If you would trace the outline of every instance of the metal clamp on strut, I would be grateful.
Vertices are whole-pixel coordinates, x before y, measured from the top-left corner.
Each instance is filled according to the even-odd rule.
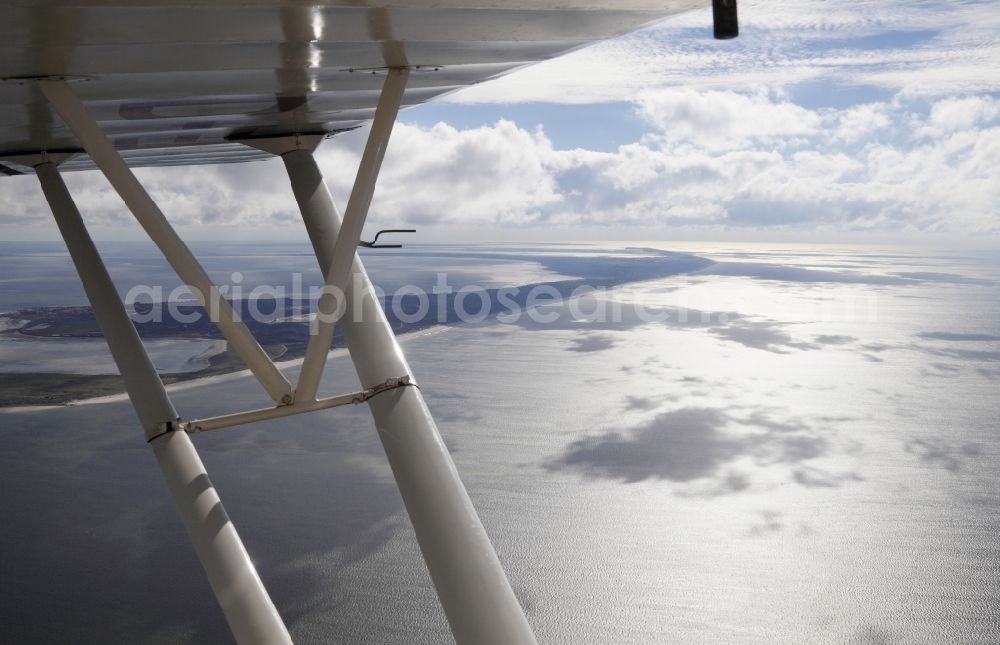
[[[364,402],[383,392],[410,385],[416,386],[409,375],[387,379],[384,383],[378,384],[358,393],[352,401],[356,405]]]
[[[162,422],[157,425],[157,433],[147,437],[147,444],[158,438],[171,432],[180,431],[180,430],[187,431],[187,425],[179,416],[175,419]]]

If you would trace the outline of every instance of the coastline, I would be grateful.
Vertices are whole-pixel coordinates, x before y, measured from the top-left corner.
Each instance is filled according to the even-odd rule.
[[[7,412],[18,413],[47,410],[59,407],[93,405],[127,400],[128,396],[122,384],[121,390],[113,393],[100,393],[63,399],[55,399],[50,402],[35,404],[5,404],[0,401],[0,414]],[[178,377],[174,380],[165,381],[165,386],[168,392],[181,391],[195,387],[245,378],[253,378],[250,370],[246,367],[237,369],[205,374],[205,370],[194,372],[160,375],[164,377]],[[404,343],[416,338],[445,332],[454,326],[443,324],[427,328],[401,333],[397,337],[400,342]],[[291,359],[275,361],[275,365],[281,370],[300,367],[303,360],[302,355]],[[337,347],[330,350],[328,360],[345,356],[349,353],[346,347]],[[55,377],[85,377],[89,375],[69,375],[53,373]],[[120,381],[119,375],[99,375],[112,380]],[[10,376],[25,376],[25,374],[11,373]],[[0,378],[9,375],[1,374]]]
[[[536,262],[566,279],[481,290],[483,306],[489,308],[488,318],[493,319],[513,304],[520,313],[536,306],[530,295],[536,287],[545,287],[547,296],[563,300],[571,297],[579,287],[609,288],[690,273],[714,264],[712,260],[686,253],[677,253],[655,249],[627,247],[621,255],[574,258],[543,256],[522,256],[519,260]],[[25,372],[0,372],[0,410],[40,409],[125,397],[124,383],[116,373]],[[37,337],[41,339],[98,339],[103,337],[88,306],[54,307],[25,309],[0,315],[4,319],[16,318],[24,326],[6,329],[3,333]],[[285,321],[288,315],[301,313],[304,300],[282,301],[281,321],[256,321],[244,310],[241,315],[260,344],[281,369],[301,364],[309,339],[308,325]],[[381,307],[396,335],[402,339],[467,322],[458,312],[459,291],[449,290],[437,304],[437,319],[430,306],[420,319],[408,319],[416,309],[416,296],[406,295],[398,303],[382,297]],[[171,389],[183,387],[187,383],[202,383],[204,379],[237,378],[248,373],[242,359],[228,348],[209,357],[207,368],[190,371],[161,372],[162,381]],[[193,324],[171,317],[136,325],[144,341],[183,339],[223,340],[207,316],[202,316]],[[332,355],[345,352],[344,340],[337,330],[331,349]],[[180,306],[182,315],[197,313],[201,306]],[[238,301],[240,309],[246,309],[248,301]],[[515,290],[515,295],[501,293],[509,289]],[[475,257],[491,257],[487,252]]]

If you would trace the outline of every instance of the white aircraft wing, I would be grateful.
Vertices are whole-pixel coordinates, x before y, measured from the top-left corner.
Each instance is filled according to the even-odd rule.
[[[372,118],[387,67],[409,67],[411,71],[402,106],[411,106],[602,39],[622,34],[664,17],[709,4],[708,0],[413,0],[303,2],[275,0],[0,0],[0,157],[47,150],[76,150],[82,146],[54,113],[32,79],[64,76],[130,166],[157,166],[249,161],[269,155],[229,139],[308,133],[335,134],[358,126]],[[62,164],[61,170],[92,168],[94,164],[84,154]],[[2,161],[0,171],[12,174],[31,171],[28,167]]]

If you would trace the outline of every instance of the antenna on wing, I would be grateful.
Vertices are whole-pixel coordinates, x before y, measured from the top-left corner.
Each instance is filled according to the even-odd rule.
[[[731,39],[737,37],[739,33],[738,25],[737,4],[737,0],[713,0],[712,4],[713,8],[714,38],[722,40]]]
[[[367,248],[402,248],[402,244],[376,244],[379,236],[385,233],[415,233],[416,229],[385,229],[377,232],[371,243],[360,239],[358,245]]]

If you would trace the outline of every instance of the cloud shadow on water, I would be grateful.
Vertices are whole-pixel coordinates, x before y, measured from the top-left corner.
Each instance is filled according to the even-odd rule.
[[[814,342],[824,345],[844,345],[858,340],[852,336],[831,334],[815,336]]]
[[[710,331],[715,335],[720,338],[741,344],[747,347],[777,353],[788,353],[788,349],[798,349],[802,350],[815,349],[814,345],[808,343],[795,341],[787,332],[782,329],[780,324],[767,321],[737,320],[726,326],[712,328]]]
[[[976,285],[991,285],[994,283],[990,280],[970,277],[951,273],[929,272],[898,272],[894,274],[903,278],[916,281],[949,284]]]
[[[845,481],[863,481],[862,477],[856,473],[851,472],[841,473],[830,472],[822,469],[805,465],[803,465],[792,471],[792,478],[794,482],[800,485],[811,488],[832,488],[837,487]]]
[[[650,397],[627,395],[622,408],[627,411],[648,411],[656,408],[660,402],[655,397]]]
[[[792,350],[814,350],[829,345],[843,345],[856,339],[845,336],[816,336],[812,342],[797,340],[786,330],[787,324],[772,320],[753,320],[735,311],[711,311],[669,306],[641,306],[635,303],[612,300],[599,301],[589,295],[576,299],[572,308],[567,301],[548,304],[538,310],[540,315],[519,317],[515,322],[520,328],[530,331],[577,331],[581,336],[572,340],[574,346],[569,351],[588,352],[612,348],[617,343],[611,336],[600,333],[605,331],[622,332],[648,325],[661,325],[672,329],[705,330],[719,338],[755,349],[777,353],[788,353]],[[586,312],[599,311],[602,315],[581,317],[573,313],[574,308]]]
[[[921,463],[933,466],[941,467],[951,472],[958,472],[961,468],[964,461],[978,456],[981,452],[981,446],[976,443],[951,444],[936,440],[926,440],[916,439],[907,443],[906,451],[918,457]]]
[[[772,421],[760,414],[742,418],[720,409],[688,407],[659,414],[643,424],[627,432],[614,431],[573,441],[563,454],[546,465],[549,470],[576,470],[588,477],[609,479],[632,483],[647,480],[663,480],[684,483],[707,478],[725,479],[733,474],[725,472],[725,467],[741,457],[749,457],[761,465],[785,463],[795,464],[821,456],[828,450],[828,442],[802,424]],[[735,491],[747,488],[744,481],[742,485],[728,488]]]
[[[920,338],[933,340],[983,342],[1000,341],[1000,335],[981,333],[965,333],[943,332],[937,331],[935,332],[922,332],[917,334]]]
[[[851,272],[838,272],[764,263],[720,262],[693,273],[697,275],[711,275],[754,278],[760,280],[803,283],[833,283],[887,285],[916,284],[920,279],[903,275],[893,276],[866,274]]]
[[[577,338],[572,339],[573,346],[568,348],[569,351],[585,353],[596,352],[614,348],[617,344],[616,340],[608,335],[587,333]]]

